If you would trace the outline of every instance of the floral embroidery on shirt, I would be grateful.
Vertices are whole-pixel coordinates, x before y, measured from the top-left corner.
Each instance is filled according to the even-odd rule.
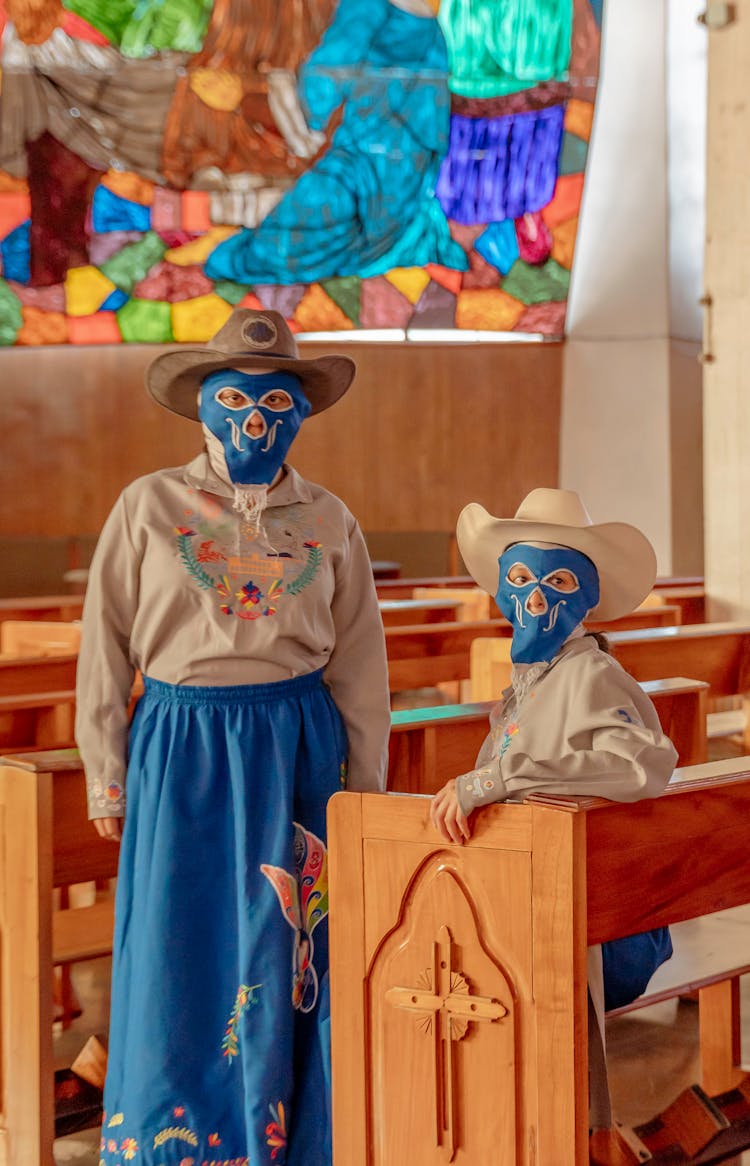
[[[511,721],[505,728],[502,739],[500,748],[499,757],[502,758],[510,745],[513,737],[519,732],[519,725]]]
[[[282,518],[268,516],[266,537],[259,541],[242,535],[238,542],[236,526],[215,520],[217,516],[202,514],[203,505],[199,504],[197,512],[188,512],[187,517],[194,520],[191,525],[179,525],[174,528],[178,558],[194,583],[202,590],[217,592],[219,599],[219,609],[222,614],[244,620],[252,620],[275,615],[285,596],[295,597],[314,581],[323,563],[323,547],[306,525],[302,508],[293,506],[284,509]]]

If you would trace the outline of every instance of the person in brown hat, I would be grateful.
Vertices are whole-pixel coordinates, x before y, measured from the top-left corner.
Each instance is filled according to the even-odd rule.
[[[134,1155],[145,1166],[182,1161],[273,1161],[291,1166],[331,1166],[327,1049],[327,865],[324,813],[328,796],[343,786],[358,790],[383,788],[390,717],[384,637],[366,545],[357,523],[339,499],[301,476],[284,460],[304,418],[332,406],[350,387],[355,364],[343,355],[301,360],[283,316],[239,308],[206,347],[162,354],[147,369],[147,387],[159,404],[202,423],[206,447],[189,465],[148,475],[124,489],[105,525],[92,565],[84,610],[78,677],[77,738],[86,772],[90,815],[103,836],[121,841],[102,1161],[108,1166]],[[128,707],[136,669],[143,675],[145,691],[128,726]]]

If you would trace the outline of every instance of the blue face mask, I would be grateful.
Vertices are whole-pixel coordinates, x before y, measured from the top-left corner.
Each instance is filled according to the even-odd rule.
[[[495,598],[500,610],[513,626],[511,656],[513,663],[530,663],[552,660],[569,635],[599,600],[599,578],[594,564],[582,553],[565,547],[544,549],[516,543],[504,551],[499,560],[500,582]],[[523,582],[511,582],[512,568],[521,563],[530,578]],[[543,599],[543,607],[536,598],[533,615],[529,608],[529,600],[538,589]]]
[[[207,428],[222,444],[230,480],[237,485],[270,484],[278,472],[303,421],[311,411],[311,405],[297,376],[283,372],[272,372],[252,375],[233,369],[225,369],[209,374],[202,382],[199,401],[199,418]]]

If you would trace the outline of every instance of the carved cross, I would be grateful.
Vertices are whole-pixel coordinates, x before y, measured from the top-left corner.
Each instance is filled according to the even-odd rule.
[[[386,1001],[396,1007],[419,1014],[421,1027],[425,1033],[432,1033],[434,1041],[434,1086],[436,1143],[448,1162],[453,1161],[457,1149],[456,1092],[454,1052],[453,1045],[464,1037],[471,1022],[494,1022],[506,1016],[508,1010],[496,999],[472,995],[467,981],[463,975],[452,968],[454,946],[449,927],[442,925],[433,944],[433,966],[424,971],[416,988],[392,987],[385,994]]]

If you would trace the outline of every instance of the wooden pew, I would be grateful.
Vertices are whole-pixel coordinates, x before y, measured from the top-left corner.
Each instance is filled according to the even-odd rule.
[[[3,1166],[51,1166],[54,1125],[52,1019],[52,969],[56,963],[93,957],[111,951],[113,918],[111,898],[91,906],[53,912],[53,887],[113,877],[116,873],[119,847],[100,838],[87,820],[84,780],[76,752],[28,754],[0,761],[0,1160]]]
[[[410,599],[415,588],[460,588],[475,589],[477,585],[474,579],[466,574],[461,576],[434,576],[405,579],[376,580],[376,589],[379,599]]]
[[[586,945],[750,903],[750,758],[678,771],[662,797],[634,804],[534,795],[523,804],[498,804],[477,815],[472,840],[462,846],[443,843],[430,825],[427,797],[339,793],[329,803],[329,851],[333,1074],[334,1166],[433,1166],[451,1160],[510,1166],[583,1166],[589,1162],[588,1031]],[[714,1082],[736,1081],[736,1028],[728,1020],[729,1008],[714,1011]],[[602,1162],[639,1162],[613,1131]],[[725,983],[737,973],[736,953],[726,953]]]
[[[460,602],[439,597],[420,599],[383,600],[379,601],[379,607],[384,627],[409,626],[438,623],[455,622],[459,617]]]
[[[685,586],[672,586],[655,589],[649,597],[649,603],[674,606],[679,607],[681,614],[680,622],[684,624],[705,622],[705,588],[701,585],[689,585]]]
[[[471,644],[479,638],[494,638],[510,634],[510,626],[503,620],[448,623],[425,627],[402,627],[385,629],[390,692],[434,686],[443,682],[469,679]]]
[[[415,793],[434,793],[450,778],[471,769],[489,727],[488,718],[495,701],[392,711],[389,751],[388,790]],[[708,687],[704,682],[680,678],[643,682],[642,687],[654,704],[664,731],[674,743],[681,766],[706,762],[706,698]]]
[[[0,658],[33,657],[76,654],[79,650],[81,634],[81,622],[50,621],[44,620],[5,620],[0,625]]]
[[[389,666],[390,692],[434,686],[444,682],[464,680],[474,676],[471,660],[471,646],[475,640],[506,639],[509,660],[509,646],[512,629],[511,624],[502,617],[498,619],[448,623],[432,626],[406,626],[386,629],[386,644]],[[632,616],[639,621],[659,623],[666,608],[657,608]],[[620,621],[597,621],[587,625],[593,630],[603,630],[609,635],[615,627],[622,626]],[[666,670],[671,674],[691,675],[689,670],[670,668]],[[665,674],[665,669],[661,669],[647,679],[657,678]],[[492,691],[498,693],[507,685],[507,681]],[[489,699],[493,693],[489,693],[480,699]],[[477,700],[477,693],[473,691],[472,696]]]
[[[0,696],[0,754],[52,749],[68,748],[74,746],[75,691],[70,691],[29,694],[20,696]]]
[[[53,596],[38,596],[18,598],[0,598],[0,623],[9,620],[73,621],[81,618],[83,606],[83,597],[76,595],[57,595]]]
[[[58,656],[0,659],[0,696],[18,696],[28,694],[37,694],[70,690],[75,688],[77,655]]]

